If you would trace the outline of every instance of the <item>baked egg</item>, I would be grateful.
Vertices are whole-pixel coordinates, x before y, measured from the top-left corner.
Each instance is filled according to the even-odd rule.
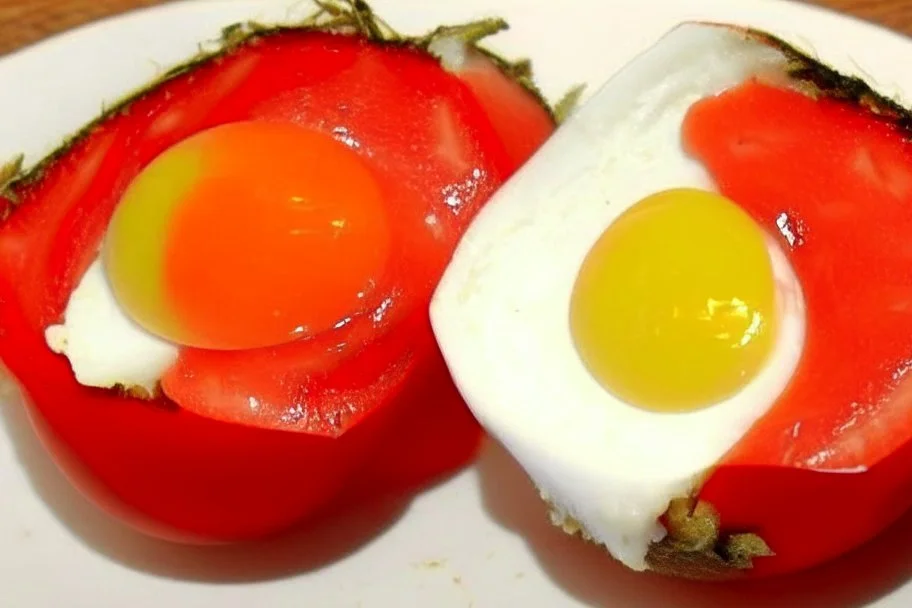
[[[754,77],[787,83],[788,57],[781,50],[732,27],[688,22],[677,27],[602,86],[479,213],[460,243],[430,305],[433,329],[458,388],[480,422],[521,464],[551,508],[554,522],[605,546],[612,556],[634,570],[646,570],[649,547],[667,535],[660,519],[674,499],[691,496],[709,471],[784,392],[801,358],[805,335],[805,307],[800,283],[785,254],[787,227],[772,235],[721,193],[702,166],[687,155],[682,142],[682,123],[691,105]]]

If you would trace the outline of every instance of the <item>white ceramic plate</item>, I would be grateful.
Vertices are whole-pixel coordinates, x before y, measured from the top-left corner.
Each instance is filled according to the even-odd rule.
[[[410,606],[441,608],[604,606],[611,608],[852,607],[906,607],[912,605],[912,516],[857,553],[824,568],[796,577],[737,587],[697,585],[626,572],[594,548],[565,537],[549,525],[535,492],[515,464],[498,447],[488,445],[476,467],[415,499],[404,513],[377,507],[328,523],[325,529],[253,547],[181,548],[141,537],[102,515],[63,480],[38,444],[17,402],[0,397],[0,606],[15,608],[138,608],[245,607],[396,608]],[[416,33],[436,24],[498,14],[508,18],[514,28],[491,43],[509,55],[531,55],[545,93],[553,99],[575,82],[597,85],[680,20],[697,18],[728,21],[770,30],[849,73],[863,74],[889,96],[912,90],[912,41],[834,14],[775,0],[577,0],[568,3],[555,0],[375,0],[374,7],[399,30]],[[273,22],[294,19],[311,12],[308,0],[198,0],[140,12],[80,29],[0,60],[0,159],[24,151],[32,162],[112,100],[195,52],[198,42],[216,38],[222,26],[247,17]]]

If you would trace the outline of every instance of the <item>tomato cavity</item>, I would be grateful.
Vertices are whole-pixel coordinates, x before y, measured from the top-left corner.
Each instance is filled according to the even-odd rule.
[[[700,497],[718,507],[727,530],[748,530],[760,534],[777,556],[755,560],[751,575],[768,575],[807,568],[842,554],[875,536],[912,505],[912,375],[912,249],[906,239],[912,228],[912,147],[907,133],[857,105],[825,98],[816,100],[794,91],[750,81],[714,97],[704,99],[693,106],[684,123],[684,139],[687,149],[706,166],[723,193],[739,203],[778,240],[790,260],[801,283],[807,307],[805,351],[787,389],[720,462],[701,489]]]
[[[238,540],[274,533],[327,507],[344,492],[350,499],[411,488],[468,463],[478,449],[481,433],[451,382],[427,321],[426,303],[462,232],[479,208],[534,148],[527,132],[520,147],[509,138],[531,122],[539,126],[532,136],[540,145],[554,128],[544,107],[533,117],[527,92],[491,70],[479,79],[446,73],[430,55],[406,45],[385,45],[354,36],[288,31],[265,35],[155,87],[103,121],[31,179],[16,186],[17,205],[0,226],[0,358],[27,392],[36,428],[72,482],[103,508],[150,534],[184,540]],[[114,208],[128,185],[154,158],[186,137],[215,126],[240,121],[292,122],[329,135],[358,153],[380,180],[394,255],[374,287],[371,301],[330,330],[287,344],[248,350],[181,349],[177,364],[161,379],[165,396],[148,402],[77,384],[66,360],[48,350],[42,331],[60,321],[72,289],[96,257]],[[525,108],[522,112],[493,111],[494,106]]]
[[[705,164],[723,192],[737,202],[782,243],[799,278],[807,304],[807,333],[805,351],[788,390],[737,446],[726,462],[749,464],[778,464],[818,470],[850,470],[875,464],[912,437],[912,387],[906,377],[912,363],[912,249],[907,242],[912,229],[912,146],[906,133],[857,106],[828,99],[815,100],[797,92],[752,81],[694,105],[685,122],[685,140],[690,151]]]
[[[48,268],[47,274],[35,273],[34,293],[47,287],[36,283],[52,276],[54,287],[47,291],[47,305],[35,322],[45,325],[58,321],[69,293],[95,254],[114,206],[131,179],[151,160],[184,137],[216,125],[243,120],[288,121],[330,134],[362,155],[382,178],[397,255],[386,275],[379,278],[372,304],[361,313],[355,312],[326,337],[233,356],[205,350],[186,351],[163,383],[169,398],[189,407],[206,402],[206,415],[215,415],[211,403],[225,403],[225,418],[246,411],[239,421],[288,429],[286,411],[301,405],[291,389],[305,373],[317,372],[325,374],[424,305],[462,230],[484,202],[518,165],[497,134],[516,130],[505,115],[489,117],[475,91],[507,91],[500,106],[526,106],[529,94],[522,90],[509,91],[492,72],[471,87],[442,69],[433,57],[416,48],[381,46],[356,37],[294,32],[271,35],[267,41],[247,45],[215,62],[205,64],[131,103],[130,111],[108,119],[97,134],[82,143],[23,196],[25,203],[10,221],[10,228],[36,220],[27,216],[41,213],[42,235],[49,243],[27,245],[47,258],[27,262]],[[277,404],[262,411],[284,414],[250,416],[241,404]],[[243,364],[274,359],[297,363],[264,367]],[[376,387],[369,381],[356,389],[362,392]],[[549,121],[547,113],[538,107],[541,121]],[[57,197],[52,210],[43,202]],[[314,343],[333,346],[321,351]],[[408,113],[389,110],[409,107]],[[539,128],[539,142],[547,135]]]

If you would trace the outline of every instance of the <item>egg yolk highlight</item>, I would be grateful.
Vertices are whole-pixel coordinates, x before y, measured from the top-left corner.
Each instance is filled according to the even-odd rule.
[[[127,188],[111,219],[102,256],[109,282],[118,302],[138,325],[158,336],[181,345],[213,349],[243,349],[269,346],[325,331],[365,307],[367,297],[387,266],[390,253],[390,231],[381,187],[358,153],[328,135],[289,123],[241,122],[214,127],[180,142],[153,160]]]
[[[775,279],[765,234],[743,209],[719,194],[693,189],[675,189],[657,193],[638,202],[615,220],[590,250],[580,269],[571,298],[570,321],[572,336],[581,359],[603,387],[631,405],[652,411],[683,412],[704,408],[731,396],[757,375],[770,354],[776,335]]]

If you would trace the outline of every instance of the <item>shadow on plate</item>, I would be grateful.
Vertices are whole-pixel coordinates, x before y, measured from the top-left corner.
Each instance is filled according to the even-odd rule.
[[[751,583],[725,584],[702,584],[631,572],[607,556],[602,549],[566,535],[550,524],[545,508],[536,491],[522,470],[500,445],[490,442],[485,447],[478,464],[479,478],[486,509],[498,523],[523,537],[548,575],[565,590],[582,601],[595,606],[622,606],[626,608],[727,608],[734,605],[743,608],[859,608],[877,600],[912,579],[912,513],[876,539],[855,552],[830,564],[801,574]]]
[[[248,544],[214,546],[188,546],[161,541],[142,535],[113,519],[89,502],[68,482],[51,459],[33,431],[25,409],[16,389],[4,381],[0,387],[0,418],[35,491],[70,532],[90,549],[123,566],[157,576],[185,580],[224,583],[256,581],[284,578],[316,570],[342,559],[375,541],[405,513],[409,503],[400,499],[377,500],[369,505],[330,516],[320,525],[289,532],[274,539]]]

